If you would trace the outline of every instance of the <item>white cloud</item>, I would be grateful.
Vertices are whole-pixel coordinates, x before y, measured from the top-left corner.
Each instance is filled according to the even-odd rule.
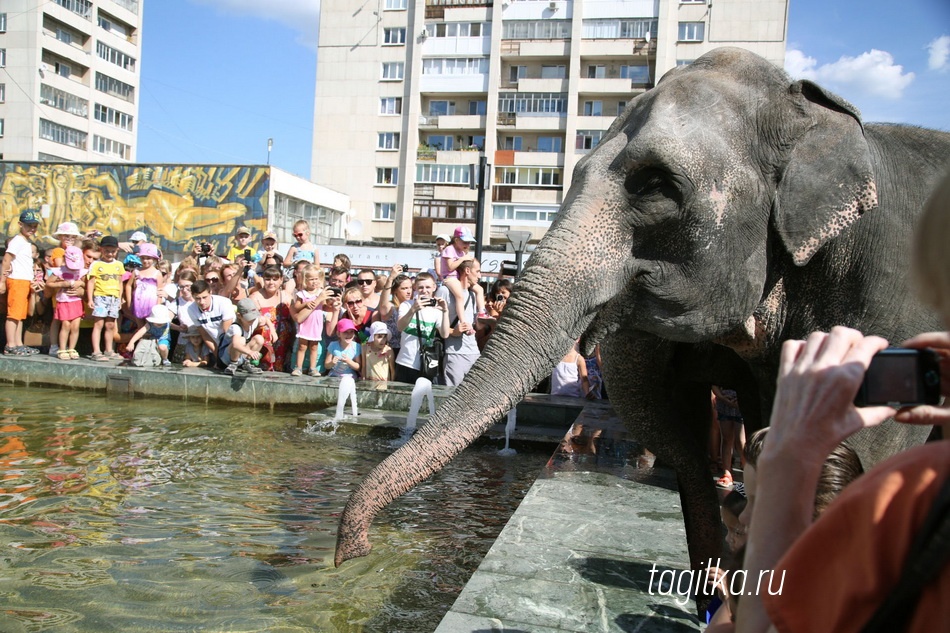
[[[944,72],[950,69],[950,39],[950,35],[943,35],[930,42],[927,46],[929,50],[929,57],[928,64],[930,69]]]
[[[190,0],[195,3],[213,7],[226,14],[247,15],[275,21],[285,25],[300,33],[300,42],[316,50],[319,26],[320,0],[268,0],[264,2],[257,0]]]
[[[883,98],[895,100],[902,98],[904,89],[908,87],[915,77],[913,72],[905,73],[901,65],[895,64],[893,56],[888,52],[875,49],[861,54],[856,57],[843,56],[835,62],[819,66],[816,59],[808,56],[799,50],[789,49],[786,54],[785,69],[795,79],[809,79],[850,99],[860,96]]]

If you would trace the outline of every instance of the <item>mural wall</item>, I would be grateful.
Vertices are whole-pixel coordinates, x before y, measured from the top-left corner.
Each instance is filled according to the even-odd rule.
[[[7,236],[17,233],[19,213],[27,209],[40,210],[44,219],[37,234],[39,241],[52,245],[56,242],[51,235],[62,221],[77,222],[81,232],[98,231],[125,241],[133,231],[144,231],[165,253],[190,252],[194,242],[207,241],[223,246],[231,242],[236,229],[243,224],[252,229],[255,242],[267,228],[269,167],[246,166],[21,163],[1,162],[0,167],[0,230]]]

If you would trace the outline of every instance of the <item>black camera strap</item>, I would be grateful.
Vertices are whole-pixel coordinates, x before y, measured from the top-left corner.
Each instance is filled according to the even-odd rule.
[[[468,297],[463,307],[463,312],[466,310],[470,303],[474,298],[474,292],[469,289],[468,292]],[[450,330],[454,330],[460,319],[461,315],[457,314],[455,318],[450,325]]]

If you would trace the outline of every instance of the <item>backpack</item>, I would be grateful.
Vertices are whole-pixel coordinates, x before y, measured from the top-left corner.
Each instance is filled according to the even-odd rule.
[[[442,373],[444,365],[445,347],[445,342],[438,330],[438,326],[436,326],[430,341],[427,344],[427,339],[420,338],[420,370],[423,376],[431,381],[435,381]],[[417,330],[421,329],[419,319],[418,313],[416,313],[416,322]]]

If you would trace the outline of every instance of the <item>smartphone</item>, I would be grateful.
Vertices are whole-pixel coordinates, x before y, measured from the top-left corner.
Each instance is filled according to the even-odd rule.
[[[327,286],[327,292],[332,296],[337,297],[342,295],[342,289],[333,286],[329,286],[328,288]]]
[[[941,382],[938,356],[933,350],[925,349],[889,348],[878,353],[873,357],[855,400],[855,406],[887,405],[897,408],[927,404],[932,405],[939,404],[941,393]]]

